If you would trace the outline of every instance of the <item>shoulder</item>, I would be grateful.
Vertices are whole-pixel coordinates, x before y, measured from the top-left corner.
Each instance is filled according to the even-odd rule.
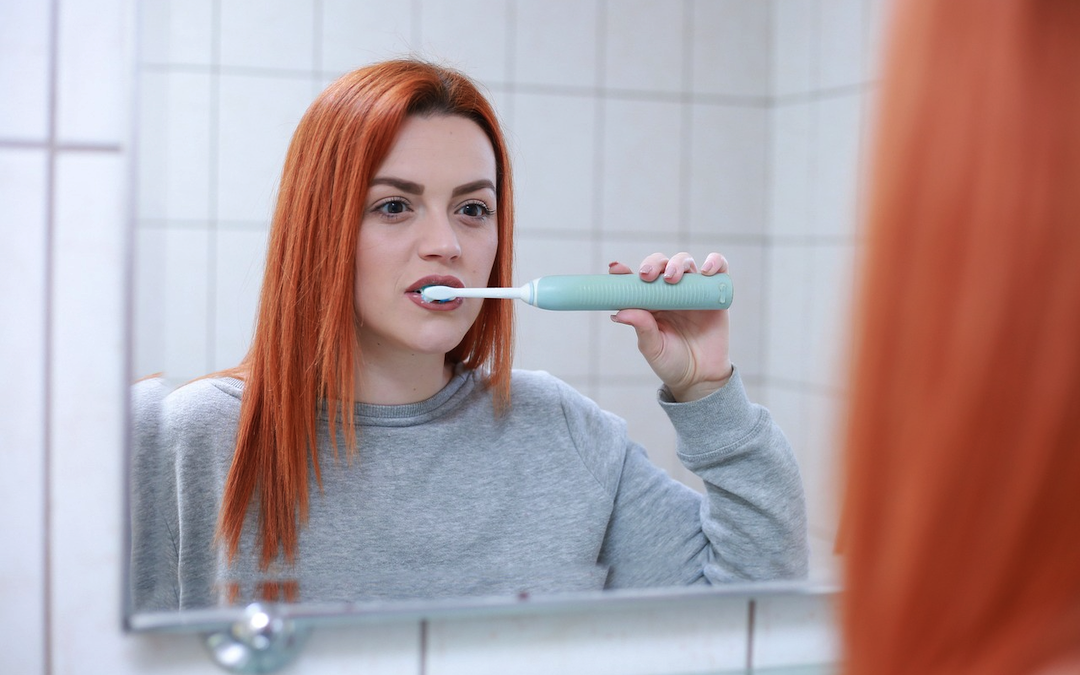
[[[512,382],[511,406],[516,416],[527,415],[531,423],[553,437],[563,432],[579,457],[601,484],[610,490],[616,481],[628,443],[625,421],[613,414],[604,410],[595,402],[562,380],[544,371],[520,371],[514,370]]]
[[[230,378],[205,378],[184,384],[167,395],[164,400],[163,410],[164,424],[173,432],[193,432],[206,433],[218,428],[235,429],[239,416],[242,391],[242,382]]]
[[[556,406],[562,410],[573,409],[591,409],[598,414],[602,412],[593,401],[564,381],[545,371],[514,370],[512,374],[511,404],[514,408],[539,406],[548,407]]]

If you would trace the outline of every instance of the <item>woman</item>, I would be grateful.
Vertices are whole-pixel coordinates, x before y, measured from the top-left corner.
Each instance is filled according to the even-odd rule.
[[[1080,672],[1080,273],[1080,42],[1080,4],[1067,0],[907,0],[896,4],[880,106],[869,212],[869,231],[846,450],[848,490],[845,514],[846,586],[843,621],[848,673],[981,675]]]
[[[341,77],[312,104],[295,133],[287,157],[273,223],[257,326],[249,354],[238,368],[184,386],[167,398],[163,416],[176,504],[167,526],[177,542],[166,557],[135,574],[137,605],[194,607],[261,598],[322,601],[580,590],[798,577],[806,573],[807,555],[803,493],[791,450],[765,410],[749,402],[727,354],[727,312],[619,312],[613,319],[636,329],[640,348],[665,386],[659,398],[678,430],[683,461],[709,485],[708,500],[661,473],[625,435],[625,424],[548,374],[511,371],[512,303],[498,300],[424,301],[419,292],[425,285],[506,286],[512,282],[512,191],[508,154],[492,108],[471,82],[456,71],[404,59],[370,66]],[[699,269],[689,254],[647,257],[638,273],[649,282],[672,283]],[[715,252],[704,260],[700,274],[726,272],[727,262]],[[612,263],[612,273],[630,273],[627,265]]]

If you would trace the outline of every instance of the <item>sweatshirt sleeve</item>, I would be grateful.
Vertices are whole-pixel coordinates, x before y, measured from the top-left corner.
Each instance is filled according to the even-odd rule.
[[[660,403],[676,428],[679,460],[704,481],[706,492],[704,496],[673,480],[648,460],[643,449],[631,443],[627,447],[611,520],[601,556],[610,567],[608,587],[629,587],[791,579],[805,578],[809,564],[805,499],[798,467],[789,444],[765,407],[750,403],[737,371],[723,388],[701,400],[677,404],[663,388],[659,393]]]

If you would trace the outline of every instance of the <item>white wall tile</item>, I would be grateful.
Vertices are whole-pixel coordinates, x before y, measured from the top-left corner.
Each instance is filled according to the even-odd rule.
[[[45,404],[47,281],[46,203],[47,191],[47,154],[40,150],[14,150],[0,148],[0,203],[4,204],[5,240],[0,249],[0,304],[4,309],[6,327],[0,334],[0,380],[17,384],[0,390],[0,445],[3,449],[5,468],[0,474],[0,513],[8,515],[0,520],[0,534],[6,542],[16,542],[0,560],[0,634],[5,635],[4,670],[29,673],[44,672],[44,613],[41,601],[45,592],[45,540],[42,525],[45,519]]]
[[[423,675],[422,656],[420,645],[420,624],[414,621],[371,623],[349,626],[321,626],[314,630],[298,659],[294,671],[322,675]]]
[[[771,136],[769,146],[769,178],[767,188],[769,196],[769,233],[783,237],[805,235],[812,232],[814,199],[813,186],[815,182],[813,172],[817,161],[813,154],[815,135],[815,116],[818,110],[813,103],[795,103],[775,106],[770,110],[771,126]]]
[[[683,90],[685,71],[683,54],[684,34],[684,3],[661,0],[620,0],[606,3],[605,29],[606,33],[604,63],[604,84],[607,88],[659,92],[678,92]]]
[[[414,26],[418,19],[413,13],[411,2],[387,2],[383,0],[322,0],[321,44],[319,48],[322,60],[320,70],[344,73],[373,62],[407,55],[412,49]]]
[[[596,0],[521,0],[516,4],[514,52],[514,78],[517,83],[588,87],[598,85],[598,33],[601,21],[600,3]]]
[[[515,366],[520,368],[545,370],[564,380],[584,379],[590,375],[594,364],[596,348],[593,312],[577,312],[547,311],[518,302],[516,307],[517,327]],[[516,236],[515,283],[519,285],[541,276],[557,274],[574,274],[593,273],[594,247],[590,241],[532,237],[527,234]]]
[[[846,355],[850,353],[849,336],[851,329],[851,307],[854,279],[854,245],[846,243],[815,245],[810,252],[812,263],[810,280],[812,309],[808,314],[808,326],[802,337],[806,341],[807,359],[805,374],[808,381],[820,386],[836,390],[846,386]]]
[[[866,35],[864,15],[864,0],[820,0],[818,4],[819,18],[817,22],[819,29],[817,43],[818,50],[817,69],[818,80],[816,86],[824,89],[854,85],[863,82],[865,77],[865,44]]]
[[[50,443],[50,601],[51,661],[54,672],[122,672],[122,643],[118,635],[122,578],[122,466],[127,385],[123,380],[125,369],[124,285],[126,161],[119,153],[69,153],[57,157],[53,295]]]
[[[767,298],[765,302],[768,312],[765,319],[765,342],[766,348],[765,365],[767,377],[789,382],[804,382],[805,378],[807,353],[804,347],[804,338],[809,325],[809,314],[813,307],[812,284],[812,255],[809,247],[796,245],[773,245],[767,253]]]
[[[681,231],[680,202],[684,197],[682,185],[680,144],[682,121],[680,104],[665,102],[629,100],[609,100],[605,103],[603,133],[602,226],[604,233],[635,232],[656,236],[675,236]]]
[[[215,299],[213,359],[211,365],[211,371],[236,366],[246,353],[252,338],[265,262],[268,231],[219,230],[216,234],[216,256],[213,262],[215,273],[215,284],[213,290]]]
[[[810,530],[814,535],[834,540],[838,529],[842,485],[840,475],[842,432],[841,420],[845,409],[843,396],[838,394],[816,393],[804,393],[803,405],[805,409],[805,445],[800,450],[800,466],[807,496],[808,517]]]
[[[220,65],[291,70],[311,71],[315,68],[314,55],[315,14],[313,0],[220,0]]]
[[[706,2],[694,2],[692,27],[693,43],[692,80],[694,93],[760,97],[770,93],[770,28],[769,3],[758,0],[713,0]]]
[[[710,602],[688,601],[667,606],[627,608],[489,619],[432,621],[428,638],[428,660],[425,672],[431,675],[462,673],[477,675],[512,672],[519,675],[561,673],[617,674],[622,675],[709,672],[746,667],[746,599],[718,599]]]
[[[816,83],[818,18],[818,5],[820,0],[774,0],[772,7],[772,95],[783,96],[810,92]]]
[[[814,171],[812,188],[813,202],[813,233],[817,235],[850,237],[855,233],[861,152],[860,148],[862,101],[862,92],[820,99],[811,105],[815,106],[812,154]]]
[[[758,597],[755,601],[755,618],[752,653],[754,669],[833,664],[837,663],[839,656],[839,640],[835,629],[836,607],[836,596],[832,594],[815,595],[781,595]]]
[[[137,8],[140,36],[138,43],[139,59],[140,63],[198,65],[208,66],[213,62],[215,11],[215,0],[138,0]]]
[[[209,267],[210,233],[205,226],[194,228],[167,228],[165,232],[165,266],[158,272],[164,276],[164,292],[160,299],[162,303],[163,347],[162,361],[157,368],[175,381],[182,382],[207,374],[211,371],[208,325],[211,316],[208,285],[211,277]]]
[[[134,234],[133,286],[131,365],[133,379],[145,378],[164,369],[165,333],[165,320],[166,276],[163,272],[166,268],[167,246],[166,228],[148,226],[137,222]]]
[[[217,191],[217,217],[221,220],[269,221],[287,149],[295,128],[312,100],[310,82],[305,78],[288,78],[222,75],[220,79],[220,107],[217,149],[218,182]]]
[[[768,133],[768,112],[765,108],[724,106],[699,104],[692,107],[690,154],[690,216],[689,231],[692,235],[747,234],[764,234],[766,230],[766,204]]]
[[[132,54],[131,33],[126,0],[97,0],[93,2],[60,2],[56,114],[58,140],[64,142],[117,144],[127,141],[130,122],[130,70],[127,64]]]
[[[212,77],[207,73],[160,71],[145,71],[140,78],[140,92],[138,154],[139,185],[138,208],[139,217],[145,219],[206,220],[211,216],[210,196],[212,187],[211,156],[211,103]]]
[[[0,99],[0,138],[42,141],[47,136],[49,116],[49,84],[51,3],[37,2],[4,2],[0,7],[0,89],[4,94]]]
[[[424,54],[452,66],[485,83],[506,82],[509,78],[507,33],[509,24],[508,4],[500,0],[458,0],[452,3],[441,0],[420,0],[421,47]]]
[[[518,233],[556,230],[588,233],[599,229],[594,219],[596,141],[595,136],[596,100],[590,97],[519,93],[514,95],[514,121],[508,133],[517,155],[514,162],[516,229]]]

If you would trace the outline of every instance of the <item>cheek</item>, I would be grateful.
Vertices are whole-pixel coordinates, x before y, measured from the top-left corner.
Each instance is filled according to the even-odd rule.
[[[496,232],[487,233],[482,237],[478,237],[473,248],[477,253],[473,260],[478,272],[485,272],[485,279],[490,273],[494,264],[498,248],[498,240]]]

